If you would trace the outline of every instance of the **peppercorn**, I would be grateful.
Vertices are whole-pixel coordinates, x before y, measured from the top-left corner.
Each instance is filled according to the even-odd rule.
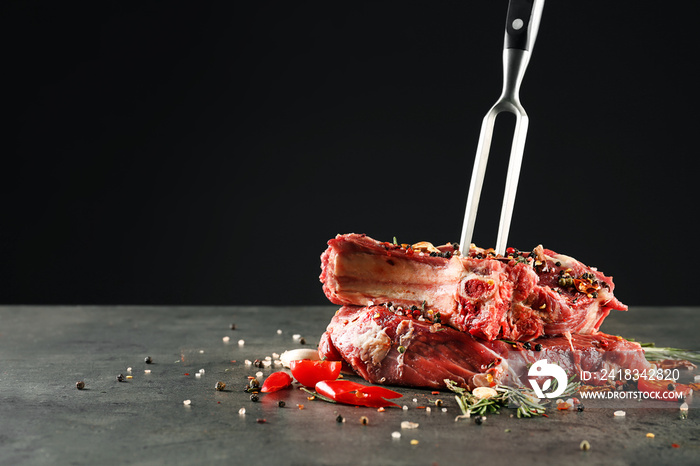
[[[400,353],[404,353],[406,350],[405,346],[399,346],[397,349],[398,352]]]
[[[258,378],[251,378],[249,382],[248,387],[250,389],[258,389],[260,385],[260,382],[256,379]]]
[[[259,400],[259,395],[256,393],[254,393],[250,395],[250,400],[253,402],[258,402]]]
[[[299,342],[301,345],[305,345],[306,343],[306,342],[305,338],[301,337],[303,338],[300,338]]]
[[[256,359],[253,364],[256,368],[260,368],[264,367],[264,365],[262,361],[258,359]]]
[[[579,412],[583,412],[584,410],[584,406],[583,404],[579,404],[577,407],[577,411]]]
[[[230,325],[230,329],[232,330],[236,330],[236,325],[235,323],[231,323]]]
[[[85,385],[86,384],[82,381],[78,381],[76,384],[76,388],[79,390],[80,390],[84,389]]]
[[[538,344],[535,345],[535,351],[541,351],[542,349],[542,345],[538,343]]]
[[[439,400],[435,400],[435,406],[440,407],[441,407],[443,403],[442,400],[438,399]]]
[[[285,401],[281,400],[279,401],[278,402],[278,407],[282,408],[286,406],[286,405]]]
[[[529,342],[525,342],[523,345],[524,349],[529,350],[531,349],[531,343]]]
[[[675,386],[671,383],[669,383],[667,387],[667,388],[669,391],[673,391],[675,388]]]
[[[120,374],[116,376],[116,380],[119,382],[123,382],[124,381],[124,377],[123,374]]]
[[[147,364],[151,364],[152,362],[152,358],[150,356],[146,356],[148,357],[145,357],[144,362]]]
[[[360,421],[362,425],[367,425],[369,423],[369,419],[365,416],[361,416]]]
[[[344,421],[344,420],[342,416],[343,415],[338,415],[336,418],[336,422],[341,423]]]
[[[225,383],[221,381],[217,381],[215,385],[215,389],[218,391],[222,391],[225,389],[226,385]]]
[[[476,425],[481,425],[483,422],[482,416],[477,416],[474,421]]]

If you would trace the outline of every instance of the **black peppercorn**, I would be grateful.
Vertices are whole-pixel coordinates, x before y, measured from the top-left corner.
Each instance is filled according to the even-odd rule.
[[[535,345],[535,351],[541,351],[542,349],[542,345],[538,343],[538,344]]]
[[[579,412],[583,412],[584,410],[584,405],[580,404],[577,407],[577,411]]]
[[[76,388],[79,390],[80,390],[84,389],[85,385],[86,384],[82,381],[78,381],[76,384]]]
[[[230,329],[232,330],[236,330],[236,325],[235,323],[231,323],[230,325]]]
[[[482,416],[477,416],[474,421],[476,425],[481,425],[483,422]]]
[[[151,364],[152,362],[152,358],[149,356],[147,356],[144,360],[145,363],[147,364]]]
[[[221,381],[217,381],[215,385],[215,389],[218,391],[222,391],[225,389],[226,385],[225,383]]]
[[[306,343],[306,342],[305,338],[301,337],[303,338],[300,338],[299,343],[303,345],[307,344]]]
[[[675,388],[675,386],[673,384],[669,383],[667,387],[667,388],[669,391],[673,391]]]
[[[123,374],[120,374],[116,376],[116,380],[119,382],[123,382],[124,381],[124,377]]]
[[[531,343],[529,342],[525,342],[523,345],[524,349],[529,350],[531,349]]]
[[[286,406],[286,405],[285,401],[281,400],[279,401],[278,402],[278,407],[282,408]]]
[[[259,400],[259,395],[256,393],[254,393],[250,395],[250,400],[253,402],[258,402]]]
[[[338,415],[336,418],[336,422],[341,423],[344,421],[344,420],[342,416],[343,415]]]

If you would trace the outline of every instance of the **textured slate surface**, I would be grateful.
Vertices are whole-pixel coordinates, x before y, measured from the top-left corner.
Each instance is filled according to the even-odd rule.
[[[332,307],[70,307],[0,306],[0,464],[214,464],[409,464],[444,465],[472,463],[505,464],[561,463],[574,464],[700,464],[700,411],[692,403],[688,419],[679,421],[677,405],[662,409],[626,407],[626,418],[613,418],[614,408],[590,408],[581,413],[551,411],[549,418],[513,419],[510,409],[489,417],[483,425],[453,420],[459,411],[450,394],[433,395],[425,390],[399,389],[408,410],[390,409],[384,412],[307,400],[306,394],[295,388],[262,397],[261,402],[253,403],[242,389],[248,377],[259,370],[243,363],[296,347],[314,347],[336,308]],[[604,331],[668,346],[699,350],[700,308],[641,308],[614,314],[602,325]],[[429,413],[417,406],[428,406],[440,397],[448,412],[433,407]],[[400,422],[406,420],[419,423],[418,429],[401,431]],[[219,393],[213,387],[218,380],[226,382],[227,390]],[[578,448],[582,440],[589,440],[592,450],[584,452]],[[119,373],[134,377],[122,383],[115,381]],[[86,390],[75,389],[78,379],[86,382]],[[305,346],[294,340],[295,333],[305,338]],[[369,425],[360,424],[361,415],[369,418]],[[151,356],[154,363],[145,365],[144,357]],[[278,399],[286,400],[285,408],[278,407]],[[396,430],[402,434],[398,440],[391,437]],[[266,376],[276,368],[261,369]],[[346,422],[335,422],[339,413]]]

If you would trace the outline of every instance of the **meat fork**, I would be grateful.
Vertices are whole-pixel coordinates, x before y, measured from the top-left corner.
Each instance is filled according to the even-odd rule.
[[[501,95],[494,105],[487,113],[483,120],[473,168],[460,244],[463,251],[468,251],[473,235],[479,201],[486,169],[496,117],[500,112],[509,112],[515,115],[516,121],[511,149],[495,251],[504,256],[511,221],[529,121],[528,117],[520,102],[519,91],[536,39],[545,0],[509,0],[505,32],[503,56],[503,87]]]

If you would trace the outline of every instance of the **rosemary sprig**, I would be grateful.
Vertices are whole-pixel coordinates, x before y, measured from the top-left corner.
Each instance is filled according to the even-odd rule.
[[[686,360],[696,364],[700,364],[700,352],[670,347],[656,347],[655,343],[651,342],[638,342],[644,349],[646,359],[651,362],[665,359]],[[636,340],[631,338],[627,338],[628,341],[636,342]]]
[[[304,387],[300,387],[300,391],[301,390],[314,397],[319,399],[320,400],[332,403],[337,403],[336,401],[322,395],[314,391],[308,389]]]
[[[522,387],[517,388],[501,385],[495,387],[496,395],[489,398],[478,398],[469,391],[456,385],[453,381],[445,378],[445,383],[449,389],[457,394],[455,398],[462,412],[466,417],[472,414],[481,415],[488,413],[500,413],[499,409],[510,406],[516,408],[516,414],[518,418],[538,416],[545,414],[546,406],[551,400],[539,400],[533,390]],[[578,382],[574,383],[572,377],[567,385],[567,389],[560,397],[566,397],[574,395],[578,390],[580,385]],[[555,384],[552,390],[556,390]]]

